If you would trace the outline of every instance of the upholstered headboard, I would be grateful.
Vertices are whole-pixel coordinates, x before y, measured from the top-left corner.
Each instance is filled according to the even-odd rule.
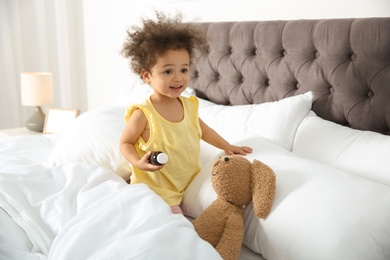
[[[234,22],[202,23],[198,25],[205,29],[210,40],[209,52],[197,52],[195,63],[192,67],[190,87],[196,90],[198,96],[220,104],[231,105],[260,103],[279,100],[291,96],[304,93],[311,90],[314,94],[313,111],[322,118],[357,129],[368,130],[390,135],[390,18],[361,18],[357,19],[334,19],[312,20]]]

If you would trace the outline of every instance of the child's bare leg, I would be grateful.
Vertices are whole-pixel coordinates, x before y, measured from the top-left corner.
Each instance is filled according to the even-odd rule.
[[[183,214],[182,210],[181,210],[180,206],[176,205],[175,206],[171,206],[171,210],[173,214]]]

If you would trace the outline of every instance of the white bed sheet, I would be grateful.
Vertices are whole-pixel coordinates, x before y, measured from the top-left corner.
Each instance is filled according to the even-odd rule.
[[[171,214],[169,207],[145,185],[129,185],[112,171],[102,167],[81,163],[71,163],[48,169],[44,167],[44,163],[58,139],[57,135],[43,136],[36,137],[22,137],[12,138],[0,143],[0,204],[2,208],[0,212],[0,258],[11,259],[189,259],[220,259],[213,247],[199,238],[190,222],[184,216]]]

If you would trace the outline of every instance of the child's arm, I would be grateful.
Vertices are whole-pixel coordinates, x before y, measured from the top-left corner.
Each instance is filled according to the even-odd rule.
[[[147,119],[143,112],[139,109],[136,109],[131,115],[125,127],[121,137],[119,146],[122,154],[126,160],[139,169],[146,171],[156,171],[162,168],[164,166],[159,166],[148,163],[148,158],[151,152],[147,153],[141,158],[136,151],[135,144],[138,139],[144,131],[147,123]]]
[[[240,154],[245,155],[252,152],[252,148],[245,146],[236,146],[232,145],[219,135],[216,131],[211,128],[200,119],[199,118],[201,128],[202,130],[202,139],[206,142],[212,145],[225,151],[226,154],[231,155],[236,154]]]

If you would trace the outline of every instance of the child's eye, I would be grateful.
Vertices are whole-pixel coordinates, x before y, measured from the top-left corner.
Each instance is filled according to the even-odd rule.
[[[168,74],[172,74],[172,70],[168,69],[170,70],[165,70],[164,73],[170,75]]]
[[[188,71],[188,69],[186,68],[184,68],[182,69],[181,70],[182,73],[187,73]]]

